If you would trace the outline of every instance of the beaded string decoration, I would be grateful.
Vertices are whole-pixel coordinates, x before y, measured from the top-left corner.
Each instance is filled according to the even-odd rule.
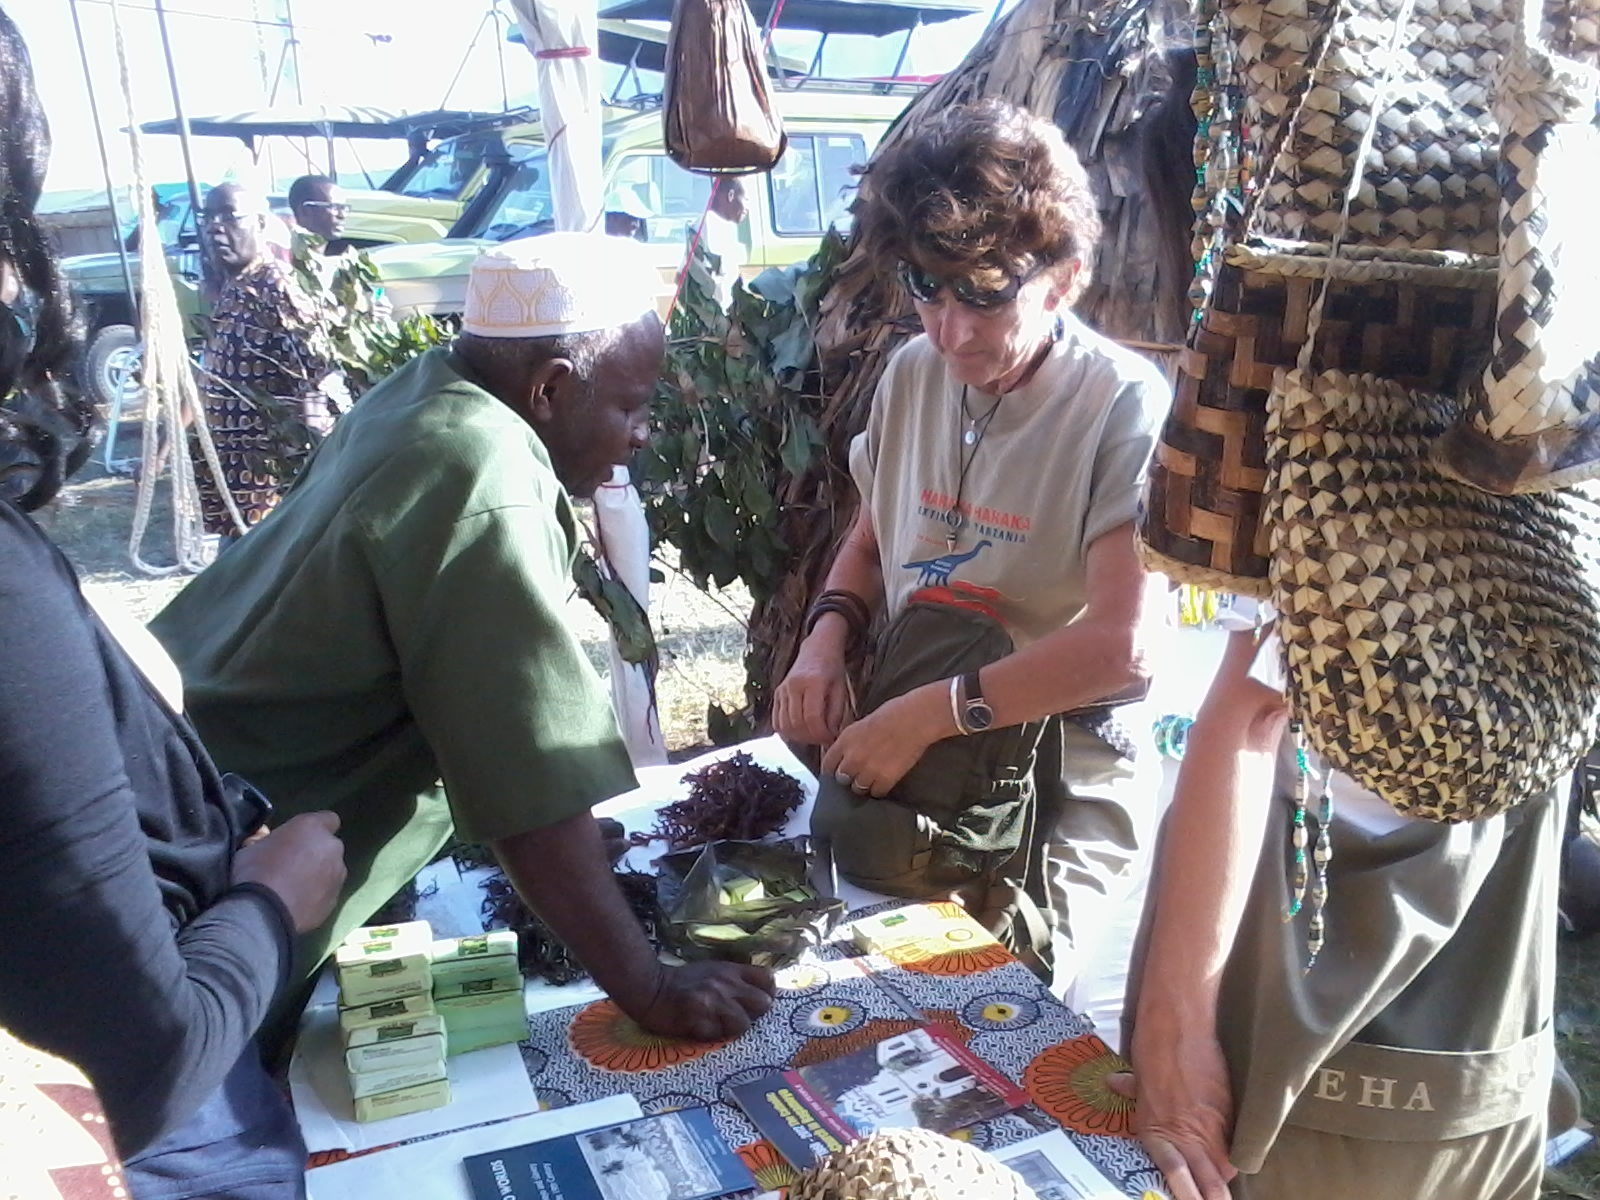
[[[1234,67],[1232,32],[1217,0],[1199,0],[1193,38],[1198,72],[1190,102],[1197,124],[1193,150],[1195,184],[1190,202],[1196,218],[1190,249],[1197,268],[1188,296],[1198,320],[1214,284],[1230,218],[1243,212],[1249,183],[1247,139],[1239,115],[1242,101]]]
[[[1296,757],[1295,807],[1292,832],[1294,874],[1291,902],[1284,918],[1286,922],[1295,920],[1302,911],[1308,891],[1311,899],[1311,913],[1308,940],[1308,957],[1304,970],[1310,972],[1326,942],[1326,905],[1329,893],[1328,872],[1332,860],[1331,829],[1333,802],[1331,789],[1332,769],[1325,769],[1322,777],[1316,821],[1318,827],[1315,847],[1308,856],[1310,839],[1307,822],[1311,772],[1303,727],[1297,720],[1291,725]]]

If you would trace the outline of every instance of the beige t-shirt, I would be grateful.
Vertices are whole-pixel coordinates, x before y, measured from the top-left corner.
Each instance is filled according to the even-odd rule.
[[[1097,538],[1136,516],[1150,455],[1170,401],[1170,389],[1154,365],[1068,318],[1046,361],[1025,385],[1004,396],[985,427],[994,398],[969,389],[965,403],[983,437],[972,447],[962,441],[971,424],[963,410],[962,389],[927,338],[921,335],[894,353],[878,386],[868,426],[851,447],[851,472],[874,521],[891,617],[916,597],[980,605],[1003,620],[1019,648],[1074,621],[1087,603],[1086,550]],[[950,550],[947,515],[959,494],[964,521]],[[970,459],[963,487],[961,466]]]

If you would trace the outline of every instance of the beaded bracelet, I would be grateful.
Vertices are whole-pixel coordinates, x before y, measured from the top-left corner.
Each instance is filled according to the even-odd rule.
[[[821,618],[831,613],[841,616],[848,626],[851,645],[858,644],[864,640],[871,621],[870,611],[865,601],[859,596],[851,592],[842,590],[830,590],[823,593],[813,604],[808,612],[804,632],[808,637]]]

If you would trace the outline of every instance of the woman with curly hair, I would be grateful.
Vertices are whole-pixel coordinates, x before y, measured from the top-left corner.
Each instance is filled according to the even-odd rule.
[[[218,773],[188,723],[167,706],[86,603],[70,567],[27,514],[52,498],[92,448],[94,410],[64,396],[56,380],[75,350],[70,303],[35,216],[51,143],[25,44],[13,22],[0,10],[0,631],[0,979],[0,1025],[17,1039],[81,1068],[99,1094],[130,1192],[138,1200],[175,1200],[198,1196],[274,1200],[304,1195],[304,1148],[288,1105],[264,1071],[251,1041],[274,995],[289,975],[296,933],[316,927],[330,911],[345,873],[333,815],[308,813],[265,835],[259,828],[267,807],[246,784]]]
[[[988,102],[952,108],[880,154],[864,172],[856,213],[858,235],[881,278],[897,280],[909,295],[925,332],[894,353],[879,383],[867,427],[851,447],[851,469],[862,499],[858,515],[835,560],[796,661],[775,695],[774,724],[790,740],[826,747],[824,774],[859,797],[889,796],[933,745],[972,733],[1047,721],[1035,772],[1056,924],[1079,944],[1103,924],[1088,913],[1128,892],[1155,805],[1152,752],[1135,759],[1139,741],[1098,724],[1052,719],[1139,690],[1148,680],[1138,635],[1147,580],[1135,551],[1134,520],[1146,466],[1171,393],[1153,365],[1083,326],[1070,309],[1088,285],[1100,223],[1085,172],[1057,127],[1009,104]],[[856,713],[846,668],[847,646],[878,616],[890,622],[925,600],[984,612],[1004,626],[1012,651],[972,672],[927,681],[865,714]]]

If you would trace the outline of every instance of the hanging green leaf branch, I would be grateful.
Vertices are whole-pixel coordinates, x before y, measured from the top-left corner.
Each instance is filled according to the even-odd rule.
[[[703,589],[743,582],[758,609],[775,593],[788,568],[789,549],[780,533],[785,482],[806,472],[823,445],[818,424],[824,404],[813,338],[821,289],[844,250],[844,242],[831,232],[811,262],[764,272],[747,286],[738,284],[728,313],[715,300],[709,253],[696,251],[671,318],[666,361],[653,405],[654,435],[639,468],[653,540],[676,548],[681,568]],[[737,719],[714,711],[712,732],[730,736],[747,731]],[[766,678],[750,678],[747,685],[752,701],[769,686]]]

